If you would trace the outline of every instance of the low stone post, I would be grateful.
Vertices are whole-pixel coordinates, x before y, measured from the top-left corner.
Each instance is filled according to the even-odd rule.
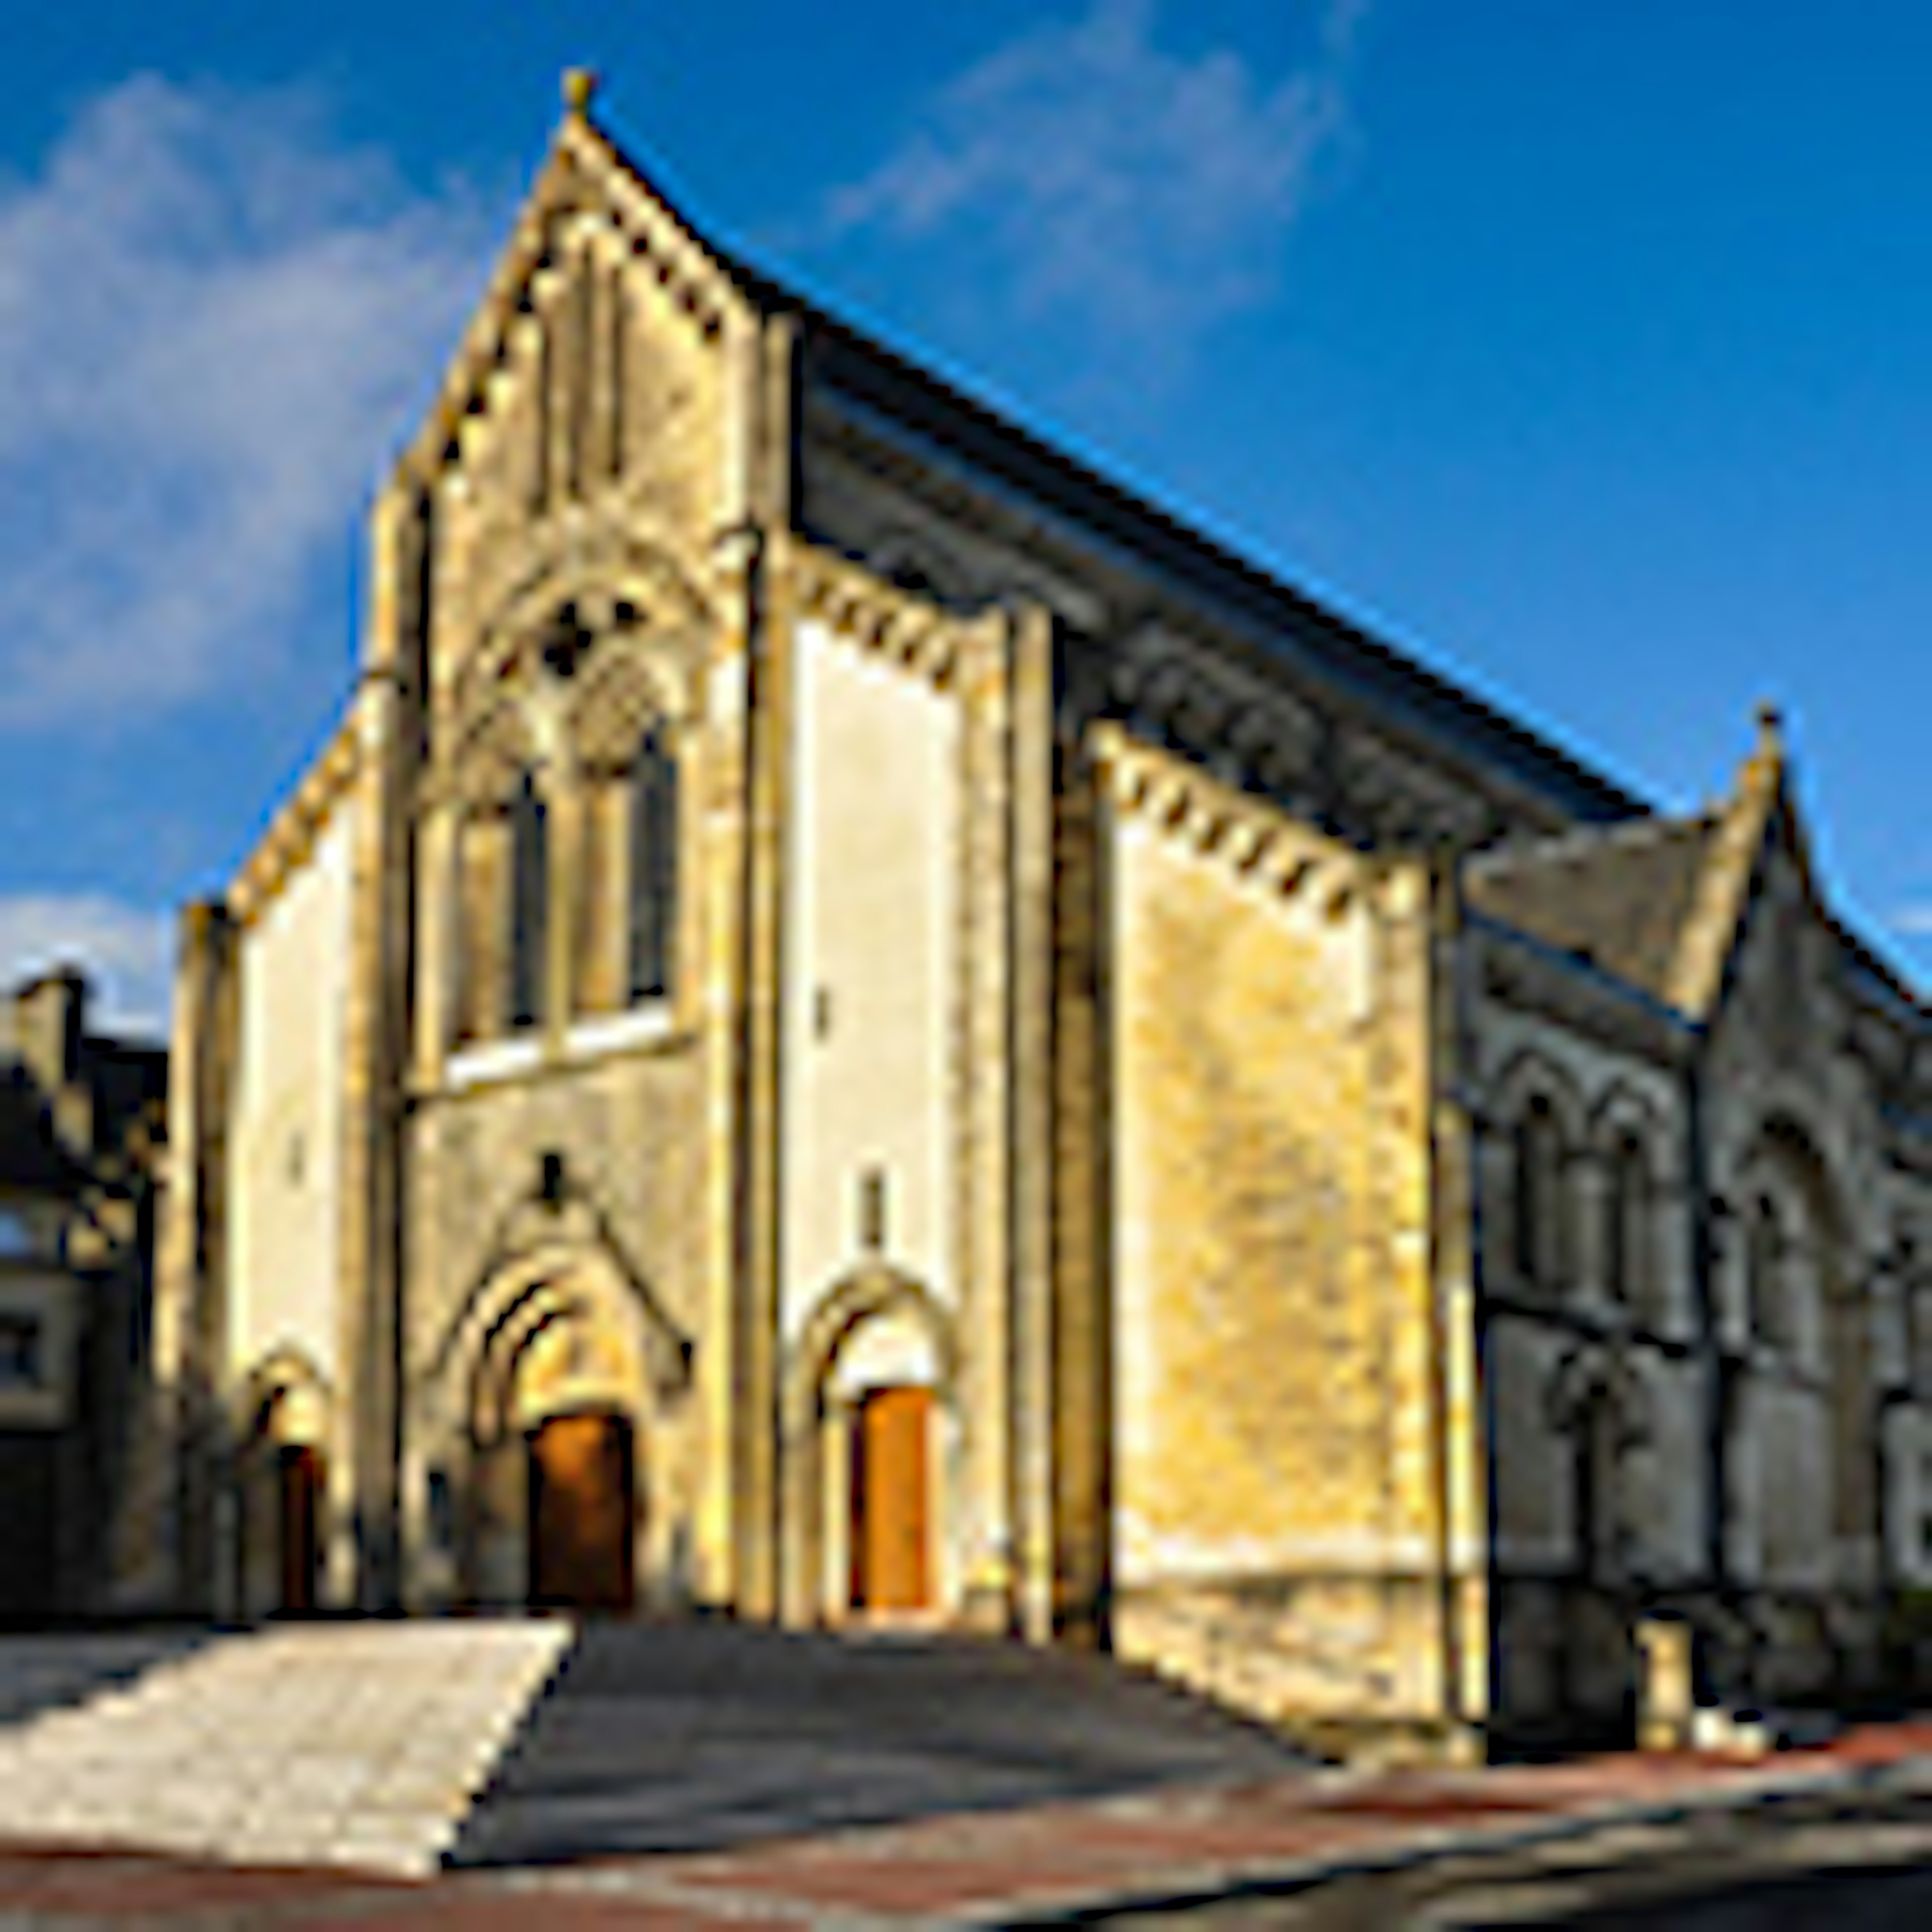
[[[1693,1629],[1688,1623],[1675,1617],[1655,1616],[1640,1619],[1635,1632],[1641,1662],[1638,1742],[1643,1750],[1660,1752],[1684,1750],[1690,1745],[1695,1704],[1693,1681]]]

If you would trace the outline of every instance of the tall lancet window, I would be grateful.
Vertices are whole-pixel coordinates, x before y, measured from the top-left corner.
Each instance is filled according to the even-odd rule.
[[[639,744],[632,776],[628,936],[629,994],[633,1001],[670,994],[674,980],[677,882],[678,772],[675,752],[664,727],[656,723],[645,730]]]
[[[526,769],[511,806],[511,891],[508,988],[510,1024],[526,1028],[541,1022],[544,1003],[549,886],[545,808],[532,772]]]

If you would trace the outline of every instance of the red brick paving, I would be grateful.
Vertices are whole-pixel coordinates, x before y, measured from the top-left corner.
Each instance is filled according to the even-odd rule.
[[[972,1910],[992,1912],[1208,1885],[1218,1874],[1391,1856],[1446,1835],[1464,1850],[1537,1824],[1744,1786],[1754,1779],[1846,1775],[1932,1755],[1932,1724],[1855,1730],[1831,1744],[1750,1763],[1694,1756],[1607,1757],[1550,1767],[1286,1780],[1276,1784],[1162,1792],[1017,1812],[959,1814],[722,1852],[605,1862],[514,1882],[476,1872],[423,1885],[343,1874],[212,1867],[127,1856],[0,1852],[0,1910],[10,1922],[48,1928],[119,1921],[163,1926],[209,1922],[403,1932],[620,1932],[799,1922],[800,1911],[852,1910],[912,1922]]]

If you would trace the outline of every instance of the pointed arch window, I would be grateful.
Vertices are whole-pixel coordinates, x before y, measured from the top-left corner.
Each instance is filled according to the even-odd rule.
[[[667,728],[655,722],[641,734],[632,773],[630,868],[628,927],[628,994],[633,1002],[669,995],[674,986],[678,878],[679,771],[676,750]]]
[[[512,802],[510,816],[511,874],[508,994],[508,1023],[514,1028],[526,1028],[541,1024],[544,1007],[550,888],[546,808],[532,770],[525,769]]]
[[[1768,1194],[1756,1196],[1748,1209],[1745,1237],[1745,1268],[1749,1324],[1753,1336],[1778,1348],[1785,1346],[1789,1340],[1784,1289],[1785,1242],[1775,1203]]]
[[[1625,1134],[1611,1148],[1604,1197],[1603,1231],[1605,1284],[1611,1299],[1627,1310],[1641,1312],[1647,1300],[1650,1211],[1650,1180],[1642,1144],[1634,1135]]]

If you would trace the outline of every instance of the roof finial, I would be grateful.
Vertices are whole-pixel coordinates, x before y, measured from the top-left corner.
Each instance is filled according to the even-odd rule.
[[[585,67],[572,67],[564,70],[560,86],[567,115],[575,119],[586,119],[598,88],[598,76],[593,70]]]
[[[1783,763],[1785,749],[1783,713],[1779,706],[1772,700],[1761,700],[1755,710],[1758,730],[1758,748],[1760,756],[1774,762]]]

